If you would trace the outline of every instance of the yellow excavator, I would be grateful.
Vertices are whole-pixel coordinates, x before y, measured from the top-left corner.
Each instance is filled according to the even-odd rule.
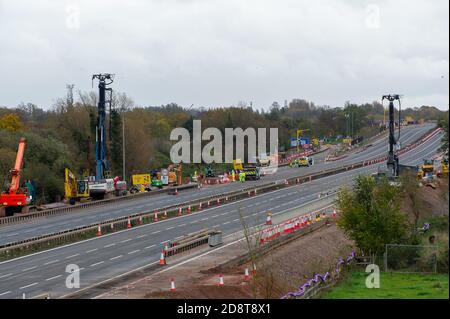
[[[86,179],[81,180],[77,180],[76,176],[70,171],[67,167],[65,170],[65,179],[64,183],[65,193],[65,197],[71,205],[74,205],[76,201],[80,201],[80,200],[89,198],[89,181]]]
[[[422,165],[419,165],[418,170],[417,177],[420,181],[421,180],[425,178],[429,179],[433,179],[434,169],[434,162],[436,162],[432,159],[424,159]]]
[[[442,177],[448,177],[449,175],[449,160],[448,158],[444,158],[443,160],[442,158],[441,165],[440,174],[438,174]]]

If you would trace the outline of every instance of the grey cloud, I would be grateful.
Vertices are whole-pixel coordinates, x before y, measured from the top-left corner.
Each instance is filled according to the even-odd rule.
[[[390,91],[405,94],[405,104],[412,106],[433,105],[448,110],[449,1],[445,0],[385,0],[375,1],[319,0],[315,1],[297,0],[189,0],[127,1],[126,5],[119,1],[21,1],[5,0],[0,3],[0,83],[2,90],[0,105],[14,106],[23,101],[36,103],[44,108],[50,106],[56,98],[65,94],[65,83],[74,83],[78,89],[90,90],[90,74],[100,72],[109,72],[118,74],[114,89],[126,92],[140,105],[157,105],[175,102],[183,105],[210,106],[227,106],[242,101],[252,101],[256,107],[268,107],[274,100],[282,103],[285,99],[306,98],[318,103],[341,107],[347,99],[358,103],[371,101]],[[379,28],[369,28],[367,6],[373,4],[379,7]],[[79,28],[73,28],[73,13],[79,10]]]

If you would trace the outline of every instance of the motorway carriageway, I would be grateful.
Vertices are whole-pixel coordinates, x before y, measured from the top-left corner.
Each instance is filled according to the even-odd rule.
[[[375,158],[387,154],[387,138],[383,137],[372,143],[371,147],[359,153],[352,154],[341,160],[324,164],[326,152],[314,156],[316,164],[309,168],[302,168],[279,167],[275,174],[265,176],[258,181],[249,181],[242,184],[237,182],[204,187],[203,189],[191,189],[179,192],[178,196],[164,194],[132,200],[119,201],[109,204],[85,208],[68,213],[35,219],[22,223],[0,227],[0,245],[75,228],[99,223],[109,219],[128,216],[138,213],[154,211],[166,206],[173,205],[222,193],[235,191],[280,180],[294,176],[311,174],[319,171]],[[436,125],[427,123],[426,125],[405,127],[402,131],[401,139],[403,146],[413,143]]]
[[[277,215],[318,200],[317,197],[319,193],[345,185],[350,185],[355,175],[375,173],[378,167],[374,165],[315,180],[311,182],[283,189],[205,210],[201,212],[142,226],[41,252],[0,263],[0,298],[21,298],[24,292],[27,298],[49,292],[52,298],[75,292],[65,287],[66,276],[65,269],[68,264],[75,264],[80,267],[81,289],[136,269],[158,263],[159,254],[165,242],[176,239],[188,233],[195,232],[207,227],[221,229],[226,236],[241,230],[240,211],[246,222],[250,226],[264,223],[267,211],[271,211]],[[433,137],[426,143],[400,157],[401,164],[414,165],[421,163],[422,159],[435,155],[440,145],[442,133]]]

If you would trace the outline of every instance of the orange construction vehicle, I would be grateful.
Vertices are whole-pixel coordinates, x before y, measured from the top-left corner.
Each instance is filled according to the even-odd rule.
[[[11,183],[6,191],[0,194],[0,217],[5,216],[10,216],[16,213],[27,213],[27,193],[26,189],[20,189],[20,175],[22,171],[23,165],[23,161],[26,143],[26,139],[21,137],[19,144],[14,168],[10,171],[12,178]]]

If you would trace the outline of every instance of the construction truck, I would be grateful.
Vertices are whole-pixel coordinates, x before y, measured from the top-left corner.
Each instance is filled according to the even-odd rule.
[[[69,205],[74,205],[77,201],[81,201],[90,197],[89,190],[89,181],[86,179],[81,180],[77,180],[76,176],[70,171],[67,167],[65,170],[65,179],[64,184],[65,196],[66,200],[71,204]]]
[[[314,163],[313,159],[306,156],[304,156],[302,157],[291,160],[291,161],[289,164],[290,167],[309,167],[313,165]]]
[[[151,175],[149,174],[134,174],[136,175],[132,175],[132,186],[130,189],[130,193],[134,194],[135,193],[150,191],[151,179]]]
[[[443,176],[449,176],[449,160],[448,158],[444,158],[441,162],[441,172]]]
[[[245,180],[259,180],[261,177],[261,168],[259,164],[257,163],[246,163],[244,164],[241,159],[236,159],[234,160],[233,161],[233,165],[234,171],[238,173],[236,174],[244,173],[243,175],[245,176]]]
[[[445,157],[441,160],[440,164],[440,168],[436,175],[439,177],[448,177],[449,175],[449,159],[446,157]]]
[[[21,137],[19,144],[17,153],[14,168],[10,170],[11,178],[12,178],[11,182],[8,186],[6,191],[0,194],[0,217],[11,216],[17,213],[28,213],[30,207],[26,205],[29,205],[33,199],[28,195],[30,191],[26,188],[20,188],[20,179],[23,167],[24,154],[26,145],[26,139]]]
[[[427,179],[427,180],[431,180],[433,179],[434,171],[434,162],[436,162],[432,159],[424,159],[422,165],[418,166],[417,178],[420,180]]]

